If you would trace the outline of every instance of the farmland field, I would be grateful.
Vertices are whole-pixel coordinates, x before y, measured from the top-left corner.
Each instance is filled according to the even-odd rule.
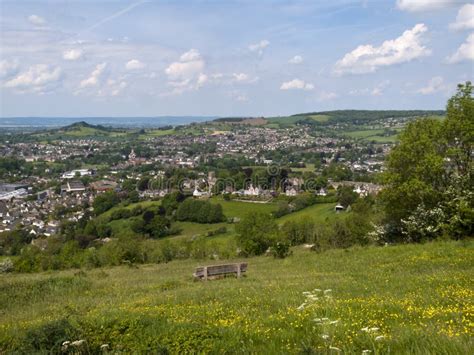
[[[205,282],[194,282],[191,275],[195,266],[213,262],[188,260],[136,267],[124,266],[90,270],[74,270],[33,274],[0,275],[0,351],[59,353],[63,341],[85,340],[79,348],[83,353],[100,351],[101,345],[114,352],[193,353],[336,353],[336,348],[348,353],[360,353],[369,349],[372,353],[457,354],[472,354],[473,295],[471,277],[474,270],[474,245],[472,241],[462,242],[451,241],[416,245],[356,248],[329,251],[319,254],[297,247],[289,258],[281,260],[268,257],[247,258],[249,267],[246,277],[240,279],[230,278]],[[79,352],[73,346],[71,352]],[[309,294],[302,293],[319,289]]]

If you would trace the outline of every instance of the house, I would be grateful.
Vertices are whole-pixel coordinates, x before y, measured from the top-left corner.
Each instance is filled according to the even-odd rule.
[[[244,195],[247,196],[259,196],[261,192],[259,187],[253,187],[252,183],[247,190],[246,188],[244,191]]]
[[[320,196],[327,196],[327,191],[323,188],[322,188],[318,191],[317,195]]]
[[[62,175],[62,179],[72,179],[78,176],[82,177],[83,176],[92,176],[94,173],[94,171],[90,169],[78,169],[67,172],[66,172]]]
[[[296,196],[298,193],[296,189],[294,188],[296,187],[292,187],[287,189],[286,188],[285,195],[290,197],[291,196]]]
[[[207,192],[202,192],[197,189],[197,188],[196,186],[193,192],[193,197],[197,197],[197,198],[209,196],[209,193]]]

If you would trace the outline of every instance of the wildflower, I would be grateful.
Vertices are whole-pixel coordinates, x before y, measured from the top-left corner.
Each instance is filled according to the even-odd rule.
[[[376,332],[380,329],[376,327],[372,327],[374,328],[370,328],[369,331],[372,332]]]
[[[341,349],[338,348],[333,346],[330,346],[329,349],[332,350],[339,352],[341,352]]]
[[[306,302],[304,302],[304,303],[300,305],[300,306],[296,309],[300,311],[304,309],[306,305]]]
[[[321,339],[322,338],[325,340],[329,339],[329,335],[325,334],[321,335]]]
[[[105,350],[109,348],[109,344],[102,344],[100,347],[101,350]]]
[[[365,332],[369,332],[369,328],[367,327],[363,327],[365,328],[360,329]]]
[[[340,321],[338,320],[333,320],[335,321],[332,321],[328,324],[336,324]]]
[[[317,323],[321,323],[321,318],[317,318],[313,319],[313,321]]]
[[[325,292],[324,293],[325,295],[333,291],[331,290],[333,289],[327,289],[323,291]]]
[[[322,292],[322,290],[320,289],[314,289],[313,292]]]
[[[70,341],[64,341],[62,344],[62,348],[61,346],[62,351],[66,351],[71,343]]]
[[[71,345],[74,346],[78,347],[81,346],[85,343],[85,340],[81,339],[82,340],[77,340],[72,342]]]
[[[381,335],[379,337],[378,335],[375,339],[375,341],[381,341],[386,338],[384,337],[386,336]]]
[[[362,354],[368,354],[372,352],[371,350],[364,350],[363,349]]]

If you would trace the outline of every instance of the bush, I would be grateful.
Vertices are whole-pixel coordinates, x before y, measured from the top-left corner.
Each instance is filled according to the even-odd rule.
[[[178,206],[176,216],[179,221],[187,221],[201,223],[216,223],[221,222],[225,219],[222,210],[222,206],[219,204],[213,204],[207,201],[196,200],[188,198]]]
[[[280,258],[282,259],[287,257],[291,255],[292,253],[290,249],[290,244],[286,242],[281,241],[277,241],[271,248],[271,251],[272,255],[276,258]]]
[[[244,255],[260,255],[266,252],[267,250],[279,236],[280,232],[277,224],[274,218],[269,214],[261,212],[247,214],[236,226],[237,240],[238,245]]]
[[[13,271],[14,269],[14,265],[10,258],[7,258],[1,262],[0,263],[0,273],[8,273]]]

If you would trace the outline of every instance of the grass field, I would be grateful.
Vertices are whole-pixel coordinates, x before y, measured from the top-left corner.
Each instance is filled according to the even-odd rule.
[[[262,212],[271,213],[277,209],[277,203],[256,203],[236,201],[227,201],[220,197],[213,197],[211,200],[212,203],[218,203],[222,205],[224,215],[228,218],[234,218],[232,217],[243,218],[246,214],[256,212]]]
[[[194,282],[191,275],[195,266],[211,262],[175,261],[166,264],[65,271],[49,273],[0,275],[0,353],[59,353],[62,341],[85,340],[82,345],[70,348],[70,353],[99,353],[101,345],[106,344],[111,352],[140,353],[260,353],[264,354],[311,353],[333,354],[338,352],[335,348],[351,354],[369,350],[374,354],[468,354],[473,352],[472,325],[474,318],[472,276],[474,269],[474,243],[469,242],[435,242],[429,244],[358,248],[330,251],[320,254],[296,248],[293,255],[284,260],[262,257],[248,259],[249,268],[246,277],[241,279],[230,278],[205,282]],[[328,291],[315,292],[318,298],[302,294],[315,288]],[[306,296],[314,299],[301,308]]]
[[[386,136],[384,136],[384,129],[374,129],[372,130],[360,130],[347,132],[344,134],[352,138],[367,141],[373,141],[381,143],[392,143],[398,141],[398,136],[397,134]]]

